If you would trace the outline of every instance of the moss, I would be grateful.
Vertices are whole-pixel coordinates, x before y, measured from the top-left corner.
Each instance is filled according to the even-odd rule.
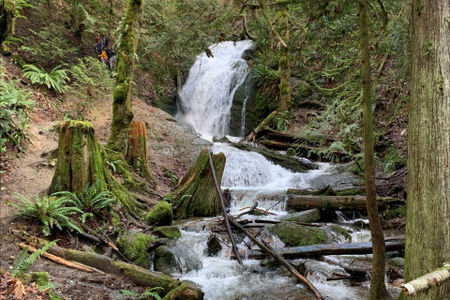
[[[145,217],[144,219],[151,225],[157,224],[159,225],[166,226],[171,225],[173,218],[173,213],[172,206],[166,201],[162,201],[157,204],[157,205],[153,207],[150,211]]]
[[[168,238],[172,239],[181,237],[181,233],[177,226],[162,226],[160,227],[156,227],[153,231],[153,233],[159,236]]]
[[[268,230],[276,235],[288,246],[304,246],[318,244],[328,243],[329,240],[325,232],[321,228],[305,226],[289,222],[283,222],[273,226]]]
[[[399,150],[393,147],[391,147],[386,153],[384,157],[383,164],[383,172],[386,173],[390,173],[406,165],[406,160],[401,154]]]
[[[365,191],[361,189],[347,189],[349,190],[337,191],[336,194],[338,196],[346,196],[361,195],[365,194]]]
[[[121,234],[116,242],[119,248],[126,258],[132,261],[136,264],[145,268],[150,268],[151,262],[149,254],[147,250],[152,243],[156,242],[156,239],[152,236],[137,232],[129,231]]]
[[[164,300],[198,300],[203,299],[204,295],[204,294],[200,289],[189,282],[183,281],[180,285],[170,291],[163,299]]]
[[[115,211],[112,210],[111,213],[111,224],[112,224],[114,229],[117,230],[120,228],[121,222],[119,214]]]
[[[31,274],[31,280],[34,282],[40,287],[48,286],[50,282],[49,274],[46,272],[35,272]]]
[[[338,225],[333,225],[332,228],[333,231],[339,235],[344,237],[345,239],[350,241],[351,243],[352,238],[350,234],[342,227]]]
[[[289,156],[294,156],[296,155],[296,151],[295,148],[290,147],[290,149],[289,147],[286,151],[286,154]]]
[[[406,206],[404,205],[402,205],[394,209],[390,209],[386,214],[386,219],[390,220],[395,218],[398,217],[406,217]]]
[[[68,126],[71,128],[76,128],[90,130],[88,129],[93,129],[93,126],[91,122],[89,121],[71,120],[69,121],[68,122]]]

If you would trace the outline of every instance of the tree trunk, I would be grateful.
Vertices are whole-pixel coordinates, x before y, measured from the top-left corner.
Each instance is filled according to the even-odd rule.
[[[128,135],[129,139],[128,142],[128,146],[126,158],[128,163],[143,177],[150,181],[152,186],[155,187],[155,182],[150,172],[148,163],[147,138],[145,123],[141,121],[133,121],[130,126]]]
[[[9,35],[14,34],[15,21],[16,13],[15,1],[13,0],[3,0],[1,5],[0,8],[0,43],[2,43],[7,39]]]
[[[125,155],[127,150],[128,138],[128,133],[131,122],[133,119],[132,106],[131,91],[134,69],[134,61],[138,39],[136,29],[140,21],[144,4],[144,0],[129,0],[127,11],[121,25],[121,33],[118,47],[116,73],[116,81],[113,94],[113,116],[111,132],[108,143],[108,147]]]
[[[102,157],[94,134],[94,130],[90,122],[72,120],[61,124],[59,130],[58,157],[55,172],[49,190],[49,194],[60,191],[69,191],[77,193],[81,191],[86,187],[98,182],[101,189],[106,189],[106,184]]]
[[[450,47],[450,1],[414,0],[412,8],[413,34],[412,45],[412,76],[408,136],[408,163],[407,218],[405,264],[405,283],[441,267],[446,262],[450,261],[450,162]],[[415,296],[411,296],[407,299],[447,299],[450,294],[450,282],[448,281],[440,285],[433,287],[426,292],[420,292]]]
[[[221,211],[220,200],[215,190],[215,186],[208,160],[208,150],[201,151],[196,161],[181,181],[176,191],[169,195],[174,205],[175,217],[177,219],[194,216],[217,216]],[[213,159],[218,182],[222,182],[222,177],[225,166],[226,158],[223,153],[213,155]]]
[[[280,41],[280,48],[279,67],[280,73],[279,94],[280,112],[284,112],[289,111],[291,104],[291,97],[292,91],[290,83],[291,74],[290,61],[290,55],[288,47],[282,46]],[[285,42],[289,39],[289,28],[288,30],[289,13],[288,6],[286,5],[282,7],[280,22],[280,33]]]
[[[363,96],[363,126],[364,148],[365,170],[365,179],[368,216],[373,248],[372,273],[369,300],[384,299],[389,296],[387,292],[384,280],[385,274],[385,248],[384,237],[381,222],[378,213],[376,194],[374,162],[374,145],[373,124],[372,101],[372,88],[370,71],[369,48],[368,18],[367,14],[368,8],[367,0],[360,0],[359,7],[360,35],[361,67],[361,71]]]

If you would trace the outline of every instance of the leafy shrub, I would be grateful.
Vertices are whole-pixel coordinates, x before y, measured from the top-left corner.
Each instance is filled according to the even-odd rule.
[[[43,69],[31,64],[27,64],[23,66],[25,71],[24,76],[30,80],[32,84],[45,85],[50,89],[52,89],[61,94],[67,90],[66,82],[69,78],[67,74],[67,70],[62,68],[62,64],[54,68],[48,73]]]
[[[30,92],[26,89],[18,88],[18,81],[5,79],[4,73],[0,71],[0,153],[6,151],[6,145],[9,141],[15,145],[21,144],[25,136],[24,131],[26,128],[29,120],[28,115],[28,110],[32,109],[34,102],[30,100]]]
[[[27,273],[36,259],[54,245],[56,244],[57,240],[55,240],[45,244],[42,248],[28,256],[28,247],[23,249],[19,254],[15,261],[14,260],[13,266],[11,271],[11,275],[18,278],[22,278],[25,273]]]
[[[36,196],[34,201],[22,195],[19,194],[15,196],[22,202],[19,204],[12,203],[11,205],[19,209],[16,213],[18,215],[26,218],[38,220],[41,224],[41,229],[44,236],[49,236],[54,228],[55,227],[61,231],[65,229],[72,231],[82,232],[81,228],[74,221],[70,219],[70,217],[79,213],[83,213],[71,199],[63,198],[58,198],[46,196],[41,197]]]
[[[83,211],[82,216],[82,222],[84,223],[87,217],[92,216],[104,210],[110,210],[114,204],[116,200],[114,194],[109,191],[102,190],[97,181],[97,183],[85,188],[84,190],[77,194],[72,192],[67,191],[63,191],[55,193],[51,196],[56,196],[61,197],[60,200],[67,201],[76,205],[79,209]]]

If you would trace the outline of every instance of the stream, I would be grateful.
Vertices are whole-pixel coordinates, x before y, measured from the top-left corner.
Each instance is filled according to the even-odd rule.
[[[178,225],[182,228],[182,236],[170,246],[182,269],[181,273],[173,275],[181,279],[193,281],[200,286],[205,293],[205,299],[315,299],[303,284],[299,284],[283,267],[271,266],[269,262],[263,264],[258,260],[244,259],[244,267],[240,266],[231,256],[231,248],[224,246],[217,256],[207,256],[207,241],[216,223],[221,217],[190,220]],[[295,173],[274,164],[258,153],[239,150],[225,143],[214,143],[211,148],[214,153],[224,152],[227,160],[221,185],[223,189],[229,189],[232,196],[230,213],[235,216],[240,213],[242,208],[258,203],[258,207],[270,210],[274,215],[258,217],[276,220],[287,214],[285,193],[288,188],[318,189],[328,185],[338,188],[358,181],[350,174],[340,173],[338,166],[328,163],[318,163],[318,169],[301,173]],[[176,115],[177,120],[189,127],[200,136],[211,141],[216,136],[220,137],[228,135],[230,115],[234,94],[239,86],[243,84],[250,71],[245,60],[241,58],[244,52],[252,47],[251,41],[217,43],[209,47],[215,57],[208,58],[205,53],[198,55],[181,93],[183,111]],[[343,264],[351,259],[347,256],[329,256],[326,262],[310,259],[303,261],[308,277],[326,299],[366,299],[368,291],[368,282],[361,284],[354,284],[347,280],[339,280],[327,281],[327,277],[333,274],[342,274],[346,273],[342,268],[329,262],[337,259]],[[350,233],[353,242],[362,242],[371,241],[368,229],[355,230],[341,213],[335,217],[338,223]],[[237,239],[239,251],[244,257],[249,252],[247,245],[251,244],[247,237],[238,234]],[[284,243],[264,230],[261,236],[271,247],[282,247]],[[370,254],[350,257],[365,260],[370,266]],[[337,235],[333,237],[333,242],[346,242],[344,237]],[[238,141],[241,137],[228,137],[229,140]],[[220,236],[228,245],[227,236]],[[245,106],[241,117],[245,118]],[[240,123],[245,125],[245,119]]]

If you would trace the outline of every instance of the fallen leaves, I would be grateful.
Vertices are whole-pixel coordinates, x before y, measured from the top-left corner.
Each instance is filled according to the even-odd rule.
[[[7,273],[0,273],[0,300],[40,300],[49,299],[49,296],[43,291],[39,291],[38,285],[36,283],[26,284],[22,282],[18,279]]]

